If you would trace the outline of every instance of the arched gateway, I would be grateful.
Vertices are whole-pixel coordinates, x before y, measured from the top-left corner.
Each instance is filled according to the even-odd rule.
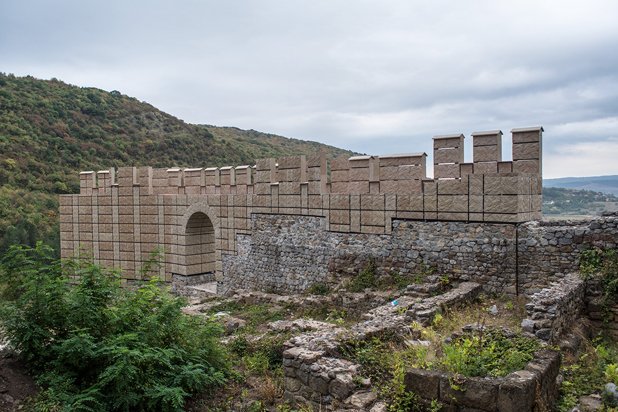
[[[195,212],[189,218],[184,229],[184,253],[180,253],[181,266],[186,270],[182,274],[186,276],[200,275],[215,272],[215,233],[213,223],[205,213],[201,212]]]

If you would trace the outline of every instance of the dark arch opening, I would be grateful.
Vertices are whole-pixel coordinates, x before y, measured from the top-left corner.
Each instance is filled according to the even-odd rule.
[[[214,228],[212,222],[207,215],[201,212],[195,212],[189,219],[185,231],[185,261],[186,275],[188,276],[215,272],[215,237]]]

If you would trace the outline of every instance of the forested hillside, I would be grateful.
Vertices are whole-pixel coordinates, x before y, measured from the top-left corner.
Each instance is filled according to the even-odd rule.
[[[543,187],[543,213],[547,215],[597,215],[606,211],[618,211],[618,197],[611,194],[587,190],[580,190],[563,188],[547,187]]]
[[[54,79],[50,81],[0,74],[0,252],[12,243],[31,243],[36,239],[43,239],[52,244],[57,243],[57,194],[78,192],[78,171],[130,165],[150,165],[155,167],[188,166],[218,166],[250,163],[262,157],[308,154],[321,150],[332,156],[350,152],[322,144],[232,128],[188,124],[148,104],[115,91],[109,92],[94,88],[79,88]]]

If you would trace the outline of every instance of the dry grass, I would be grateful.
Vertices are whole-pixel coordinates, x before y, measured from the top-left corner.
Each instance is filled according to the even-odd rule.
[[[521,332],[521,322],[526,316],[525,305],[526,301],[524,297],[501,297],[495,298],[481,297],[478,302],[461,308],[457,308],[446,312],[442,315],[442,319],[434,323],[433,328],[443,336],[447,336],[457,331],[461,331],[461,328],[469,324],[473,324],[484,325],[488,327],[505,327],[515,332]],[[494,304],[498,310],[496,315],[491,314],[489,310]]]
[[[277,402],[280,401],[283,395],[283,384],[282,379],[268,375],[265,375],[253,382],[254,388],[254,396],[263,402],[267,405],[273,405]]]

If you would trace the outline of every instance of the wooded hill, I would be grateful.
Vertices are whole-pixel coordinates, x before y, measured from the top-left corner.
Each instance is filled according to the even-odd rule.
[[[48,80],[0,74],[0,252],[13,242],[31,244],[37,239],[42,239],[51,244],[57,244],[57,194],[79,192],[78,172],[82,170],[98,170],[109,167],[149,165],[155,167],[200,167],[249,164],[258,158],[305,154],[322,151],[331,156],[353,153],[344,150],[318,143],[236,128],[189,124],[146,103],[118,92],[72,86],[55,79]]]

